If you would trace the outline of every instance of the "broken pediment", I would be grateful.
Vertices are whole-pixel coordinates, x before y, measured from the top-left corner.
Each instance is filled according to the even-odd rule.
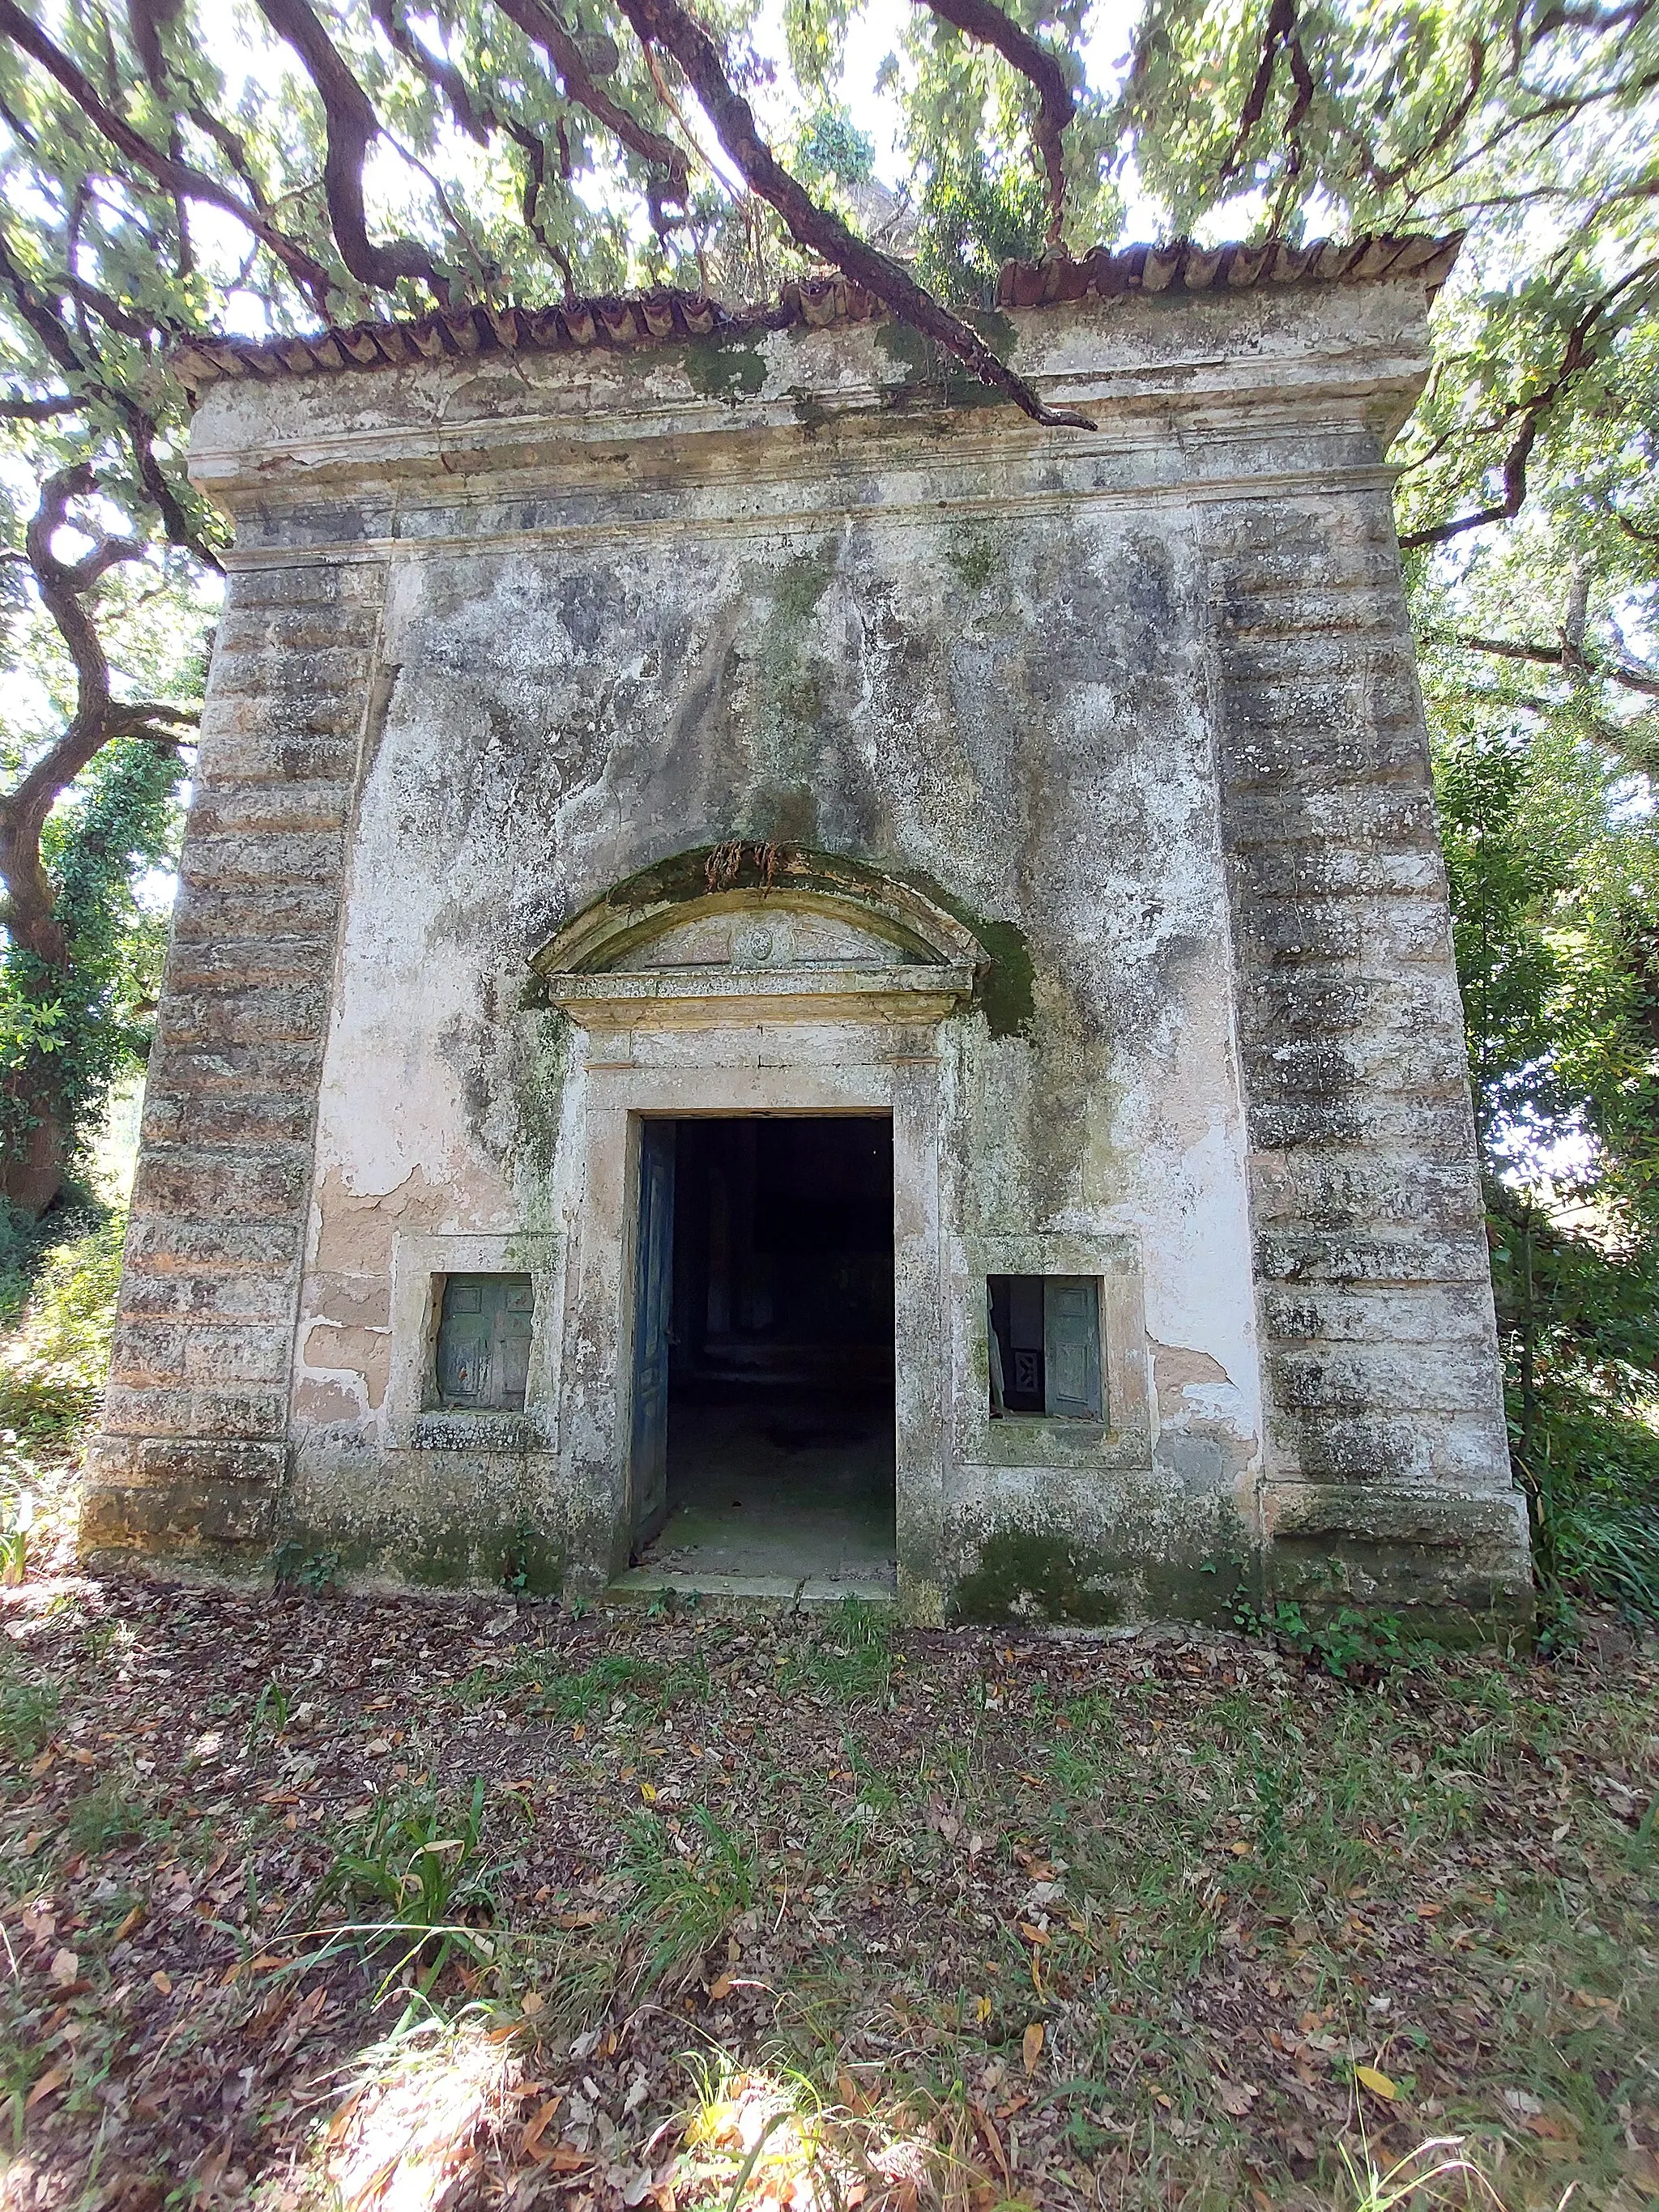
[[[561,1007],[585,1027],[706,1026],[732,1022],[830,1019],[939,1019],[967,1002],[987,956],[972,933],[914,888],[848,860],[758,846],[728,847],[682,856],[623,884],[576,917],[534,960],[531,1002]]]

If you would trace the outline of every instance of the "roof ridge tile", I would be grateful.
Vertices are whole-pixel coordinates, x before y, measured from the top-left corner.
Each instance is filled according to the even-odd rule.
[[[483,302],[411,319],[372,321],[258,340],[209,332],[174,343],[167,354],[171,367],[192,392],[216,380],[331,373],[497,350],[584,351],[595,347],[628,349],[794,327],[818,329],[881,319],[887,312],[871,293],[835,270],[786,283],[775,301],[730,308],[705,295],[662,287],[635,295],[573,298],[538,307]],[[1114,248],[1100,246],[1079,257],[1049,254],[1035,262],[1008,261],[999,273],[994,305],[1014,308],[1133,295],[1231,291],[1255,286],[1369,282],[1386,277],[1415,279],[1434,291],[1445,281],[1462,240],[1460,232],[1440,236],[1368,234],[1345,243],[1320,240],[1299,246],[1281,239],[1204,247],[1188,239]]]

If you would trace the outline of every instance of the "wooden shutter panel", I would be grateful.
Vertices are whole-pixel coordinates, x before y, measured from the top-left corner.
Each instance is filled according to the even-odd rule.
[[[1045,1413],[1053,1417],[1097,1419],[1103,1418],[1097,1283],[1090,1278],[1048,1277],[1043,1279]]]
[[[438,1395],[443,1405],[521,1411],[525,1403],[534,1302],[533,1288],[529,1276],[450,1276],[445,1285],[437,1350]]]

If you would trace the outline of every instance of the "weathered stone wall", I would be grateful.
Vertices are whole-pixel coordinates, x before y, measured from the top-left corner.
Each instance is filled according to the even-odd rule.
[[[1040,1611],[1085,1620],[1216,1608],[1237,1584],[1439,1607],[1523,1601],[1525,1522],[1509,1482],[1445,904],[1381,450],[1424,373],[1420,289],[1381,284],[1037,312],[1018,318],[1018,364],[1060,398],[1099,411],[1098,434],[1048,434],[946,390],[906,333],[866,326],[754,338],[714,368],[694,350],[474,362],[214,388],[197,426],[198,476],[237,516],[240,574],[220,648],[153,1087],[90,1543],[173,1557],[285,1540],[364,1571],[491,1581],[508,1554],[545,1586],[594,1586],[618,1564],[628,1117],[691,1101],[710,1111],[840,1103],[893,1113],[900,1179],[901,1578],[916,1615]],[[532,960],[574,915],[642,871],[700,890],[699,850],[737,838],[850,859],[953,913],[991,956],[972,1007],[932,1025],[791,1011],[602,1035],[533,1003]],[[1112,1420],[1098,1436],[1002,1432],[985,1419],[984,1274],[1097,1272],[1111,1310]],[[432,1415],[420,1395],[426,1283],[476,1266],[525,1269],[538,1283],[537,1376],[522,1419]]]
[[[285,1462],[293,1342],[310,1192],[313,1136],[334,962],[346,829],[372,678],[385,569],[375,563],[272,565],[234,574],[216,641],[145,1108],[104,1425],[89,1461],[81,1540],[90,1552],[228,1564],[267,1557]]]
[[[1445,890],[1421,709],[1386,484],[1332,500],[1316,495],[1206,501],[1203,511],[1220,682],[1219,772],[1234,924],[1267,1416],[1264,1519],[1278,1595],[1483,1611],[1526,1580],[1528,1550],[1523,1503],[1504,1479],[1508,1451],[1493,1340],[1489,1268]],[[1319,458],[1339,467],[1352,456],[1332,441]]]

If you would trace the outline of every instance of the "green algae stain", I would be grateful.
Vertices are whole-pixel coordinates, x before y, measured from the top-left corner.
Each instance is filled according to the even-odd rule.
[[[1031,1036],[1036,1018],[1035,968],[1024,932],[1010,921],[968,921],[989,957],[989,966],[981,980],[979,997],[992,1037]]]
[[[768,372],[767,358],[753,342],[724,342],[709,338],[688,346],[684,358],[687,374],[693,389],[701,396],[734,407],[743,399],[757,396],[764,386]]]
[[[979,979],[976,995],[992,1037],[1031,1036],[1036,1019],[1035,967],[1025,933],[1016,923],[984,919],[923,871],[905,870],[901,878],[922,892],[975,934],[988,957],[988,965]]]
[[[791,560],[771,583],[775,623],[793,625],[803,623],[811,616],[829,588],[836,566],[836,545],[831,541],[813,552],[799,556]]]
[[[831,420],[830,413],[805,386],[795,386],[789,392],[793,410],[805,436],[809,440],[815,438],[817,432]]]
[[[873,335],[877,349],[902,373],[906,386],[936,382],[938,374],[936,351],[930,339],[910,325],[895,320],[880,324]]]
[[[876,347],[901,373],[900,385],[890,397],[890,404],[903,404],[911,395],[931,395],[948,404],[992,406],[1013,404],[1007,394],[983,382],[972,368],[910,325],[895,320],[879,325],[874,334]],[[1012,353],[1018,334],[1008,318],[994,312],[973,312],[962,318],[1000,361],[1006,363]]]
[[[975,1571],[957,1584],[951,1609],[956,1618],[965,1622],[990,1623],[1033,1618],[1087,1626],[1104,1626],[1117,1620],[1121,1608],[1114,1595],[1098,1585],[1109,1565],[1104,1559],[1036,1532],[998,1533],[986,1543]]]
[[[945,544],[945,557],[951,569],[966,588],[977,592],[984,589],[1000,566],[997,550],[990,536],[983,532],[963,529],[953,532]]]

